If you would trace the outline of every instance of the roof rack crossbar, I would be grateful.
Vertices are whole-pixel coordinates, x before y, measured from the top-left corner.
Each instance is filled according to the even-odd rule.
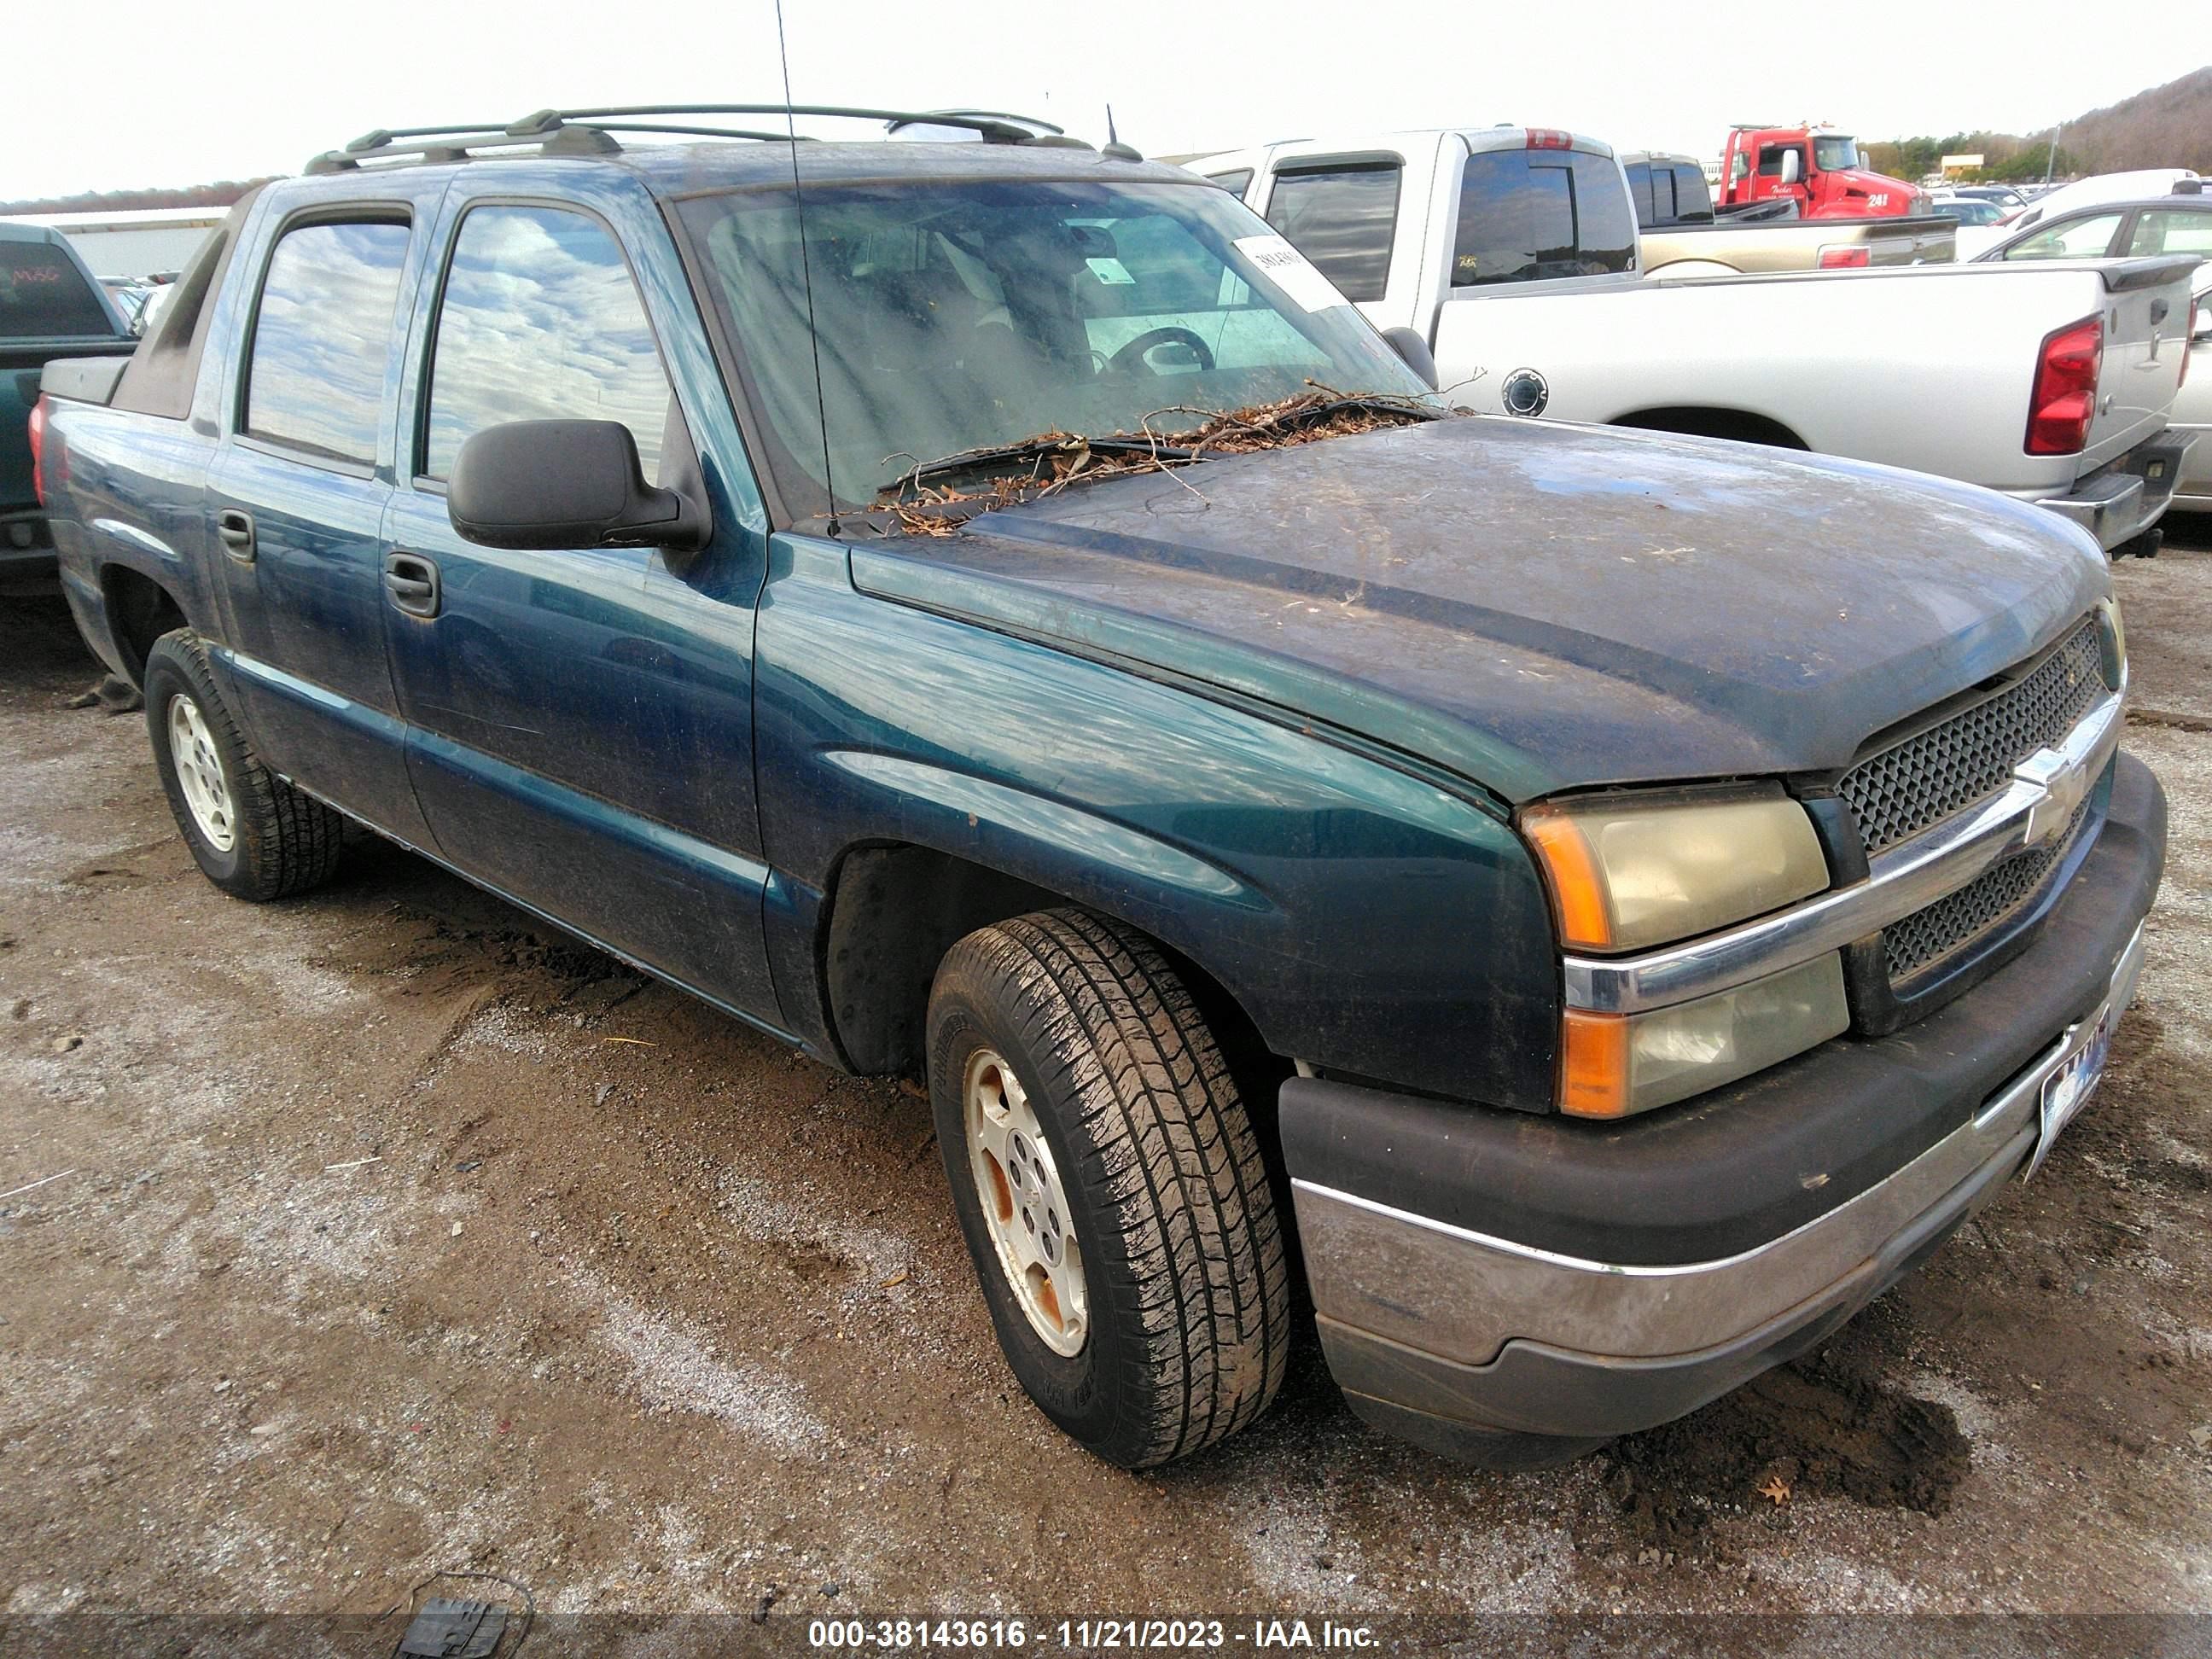
[[[595,122],[600,118],[713,115],[758,115],[840,118],[917,123],[967,128],[992,141],[1016,143],[1032,136],[1030,128],[1040,128],[1055,136],[1064,131],[1054,124],[1004,112],[957,111],[939,112],[839,106],[731,103],[612,106],[540,110],[512,125],[507,131],[518,135],[543,131],[567,121]]]
[[[674,125],[658,122],[595,121],[590,122],[588,130],[611,133],[666,134],[727,138],[778,143],[793,142],[793,134],[769,130],[751,130],[687,125]],[[809,134],[796,134],[797,143],[806,143],[817,142]],[[574,126],[561,130],[577,131]]]
[[[450,136],[469,133],[503,134],[507,131],[507,124],[497,120],[445,125],[374,130],[347,143],[343,148],[345,152],[356,154],[382,149],[397,140]]]

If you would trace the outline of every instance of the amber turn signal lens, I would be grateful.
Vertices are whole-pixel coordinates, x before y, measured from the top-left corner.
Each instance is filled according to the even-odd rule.
[[[1630,1109],[1629,1021],[1626,1016],[1568,1010],[1564,1019],[1559,1109],[1565,1114],[1593,1118],[1625,1116]]]
[[[1593,852],[1579,823],[1570,814],[1551,809],[1534,809],[1523,815],[1523,830],[1540,856],[1558,909],[1564,943],[1571,948],[1601,951],[1612,948],[1613,930],[1605,886]]]

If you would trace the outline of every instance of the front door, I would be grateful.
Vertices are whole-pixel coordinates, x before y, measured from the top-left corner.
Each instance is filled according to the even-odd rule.
[[[384,623],[394,681],[410,731],[409,768],[441,854],[467,874],[765,1024],[781,1024],[762,939],[765,881],[754,801],[751,720],[752,607],[759,580],[727,532],[676,573],[659,553],[626,549],[504,551],[466,543],[448,521],[443,483],[468,436],[504,421],[555,417],[617,420],[630,428],[647,477],[665,476],[693,441],[622,248],[608,223],[569,207],[491,201],[460,210],[438,308],[426,321],[410,465],[385,520],[386,562],[406,586],[386,591]]]
[[[428,838],[405,769],[404,744],[382,638],[381,524],[392,490],[378,462],[396,382],[397,343],[409,320],[398,313],[414,233],[408,204],[364,204],[285,225],[273,242],[254,301],[251,334],[230,428],[210,474],[209,503],[228,635],[221,658],[264,761],[309,791],[413,843]]]

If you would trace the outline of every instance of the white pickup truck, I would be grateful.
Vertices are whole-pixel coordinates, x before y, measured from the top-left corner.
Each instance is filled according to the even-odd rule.
[[[1504,127],[1401,132],[1336,141],[1305,140],[1205,158],[1192,167],[1240,195],[1379,327],[1418,334],[1455,401],[1480,410],[1658,428],[1803,448],[1947,476],[2044,505],[2085,527],[2106,550],[2151,551],[2191,435],[2166,430],[2187,349],[2191,259],[1931,266],[1727,276],[1652,284],[1641,281],[1635,214],[1620,164],[1607,145],[1566,131]]]

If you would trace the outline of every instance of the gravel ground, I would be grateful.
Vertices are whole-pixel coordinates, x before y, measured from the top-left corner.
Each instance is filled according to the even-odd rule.
[[[1306,1347],[1275,1410],[1232,1443],[1169,1470],[1135,1476],[1089,1461],[1029,1406],[1002,1365],[948,1210],[925,1103],[896,1085],[838,1078],[399,852],[364,844],[331,889],[261,908],[228,900],[201,880],[167,818],[140,719],[66,707],[95,675],[58,604],[0,605],[0,1609],[17,1616],[71,1611],[349,1613],[364,1632],[433,1570],[467,1565],[519,1580],[553,1614],[756,1613],[787,1633],[820,1615],[1214,1613],[1376,1620],[1398,1613],[2212,1613],[2212,524],[2180,525],[2166,556],[2120,569],[2139,690],[2130,741],[2172,793],[2174,842],[2137,1009],[2121,1027],[2107,1082],[2048,1164],[1814,1355],[1677,1424],[1555,1472],[1513,1477],[1460,1469],[1362,1429]]]

